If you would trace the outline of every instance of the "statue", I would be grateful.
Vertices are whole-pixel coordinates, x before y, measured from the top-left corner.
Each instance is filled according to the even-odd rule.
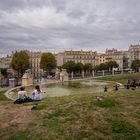
[[[22,78],[22,86],[26,86],[31,85],[33,84],[33,80],[32,75],[30,69],[26,70]]]
[[[67,71],[65,70],[67,69],[62,69],[62,72],[60,74],[60,81],[65,82],[63,81],[68,81],[69,80]]]
[[[60,79],[60,71],[57,67],[55,74],[55,79],[58,80]]]

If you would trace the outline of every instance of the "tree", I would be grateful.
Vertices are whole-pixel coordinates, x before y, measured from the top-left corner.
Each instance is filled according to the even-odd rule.
[[[140,60],[136,59],[138,60],[134,60],[131,65],[132,67],[133,68],[137,71],[139,71],[140,64]]]
[[[95,68],[92,68],[96,71],[101,70],[108,70],[109,69],[107,63],[102,63],[96,66],[93,67]]]
[[[68,72],[71,72],[75,70],[75,67],[76,65],[74,61],[69,61],[65,63],[64,63],[62,67],[62,68],[67,69]]]
[[[98,68],[100,70],[107,70],[108,68],[108,67],[107,63],[101,63]]]
[[[56,61],[55,57],[52,53],[48,52],[49,53],[43,53],[41,57],[40,66],[40,68],[49,73],[50,73],[50,71],[55,68],[56,68]]]
[[[21,51],[19,52],[15,52],[12,58],[11,65],[11,66],[14,70],[18,72],[18,79],[20,75],[21,76],[24,74],[25,70],[29,69],[29,57],[27,53],[25,52],[27,51]]]
[[[97,65],[93,67],[94,72],[95,71],[98,71],[99,69],[99,65]]]
[[[92,63],[86,63],[84,66],[84,70],[86,74],[90,74],[89,73],[91,74],[91,70],[93,70],[93,66]]]
[[[75,67],[75,70],[79,71],[83,70],[84,66],[81,62],[78,62]]]
[[[93,68],[93,67],[92,63],[87,63],[84,65],[84,69],[85,71],[88,70],[92,70]]]
[[[110,67],[111,71],[113,68],[117,68],[119,66],[116,61],[110,61],[106,63],[109,69]]]
[[[7,77],[7,69],[3,68],[0,70],[0,71],[3,76],[6,77]]]

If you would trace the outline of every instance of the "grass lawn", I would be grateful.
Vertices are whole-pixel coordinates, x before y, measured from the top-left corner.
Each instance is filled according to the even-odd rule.
[[[103,100],[97,101],[95,97],[99,93],[93,94],[91,93],[79,94],[68,96],[48,98],[43,99],[41,102],[38,102],[38,108],[35,110],[31,110],[33,103],[19,105],[15,105],[8,101],[4,98],[2,92],[0,95],[0,99],[4,100],[0,105],[0,136],[1,140],[63,140],[140,140],[140,89],[132,90],[125,90],[113,91],[105,93],[101,93]],[[114,77],[105,77],[100,80],[112,80],[120,82],[125,78],[117,75],[118,80]],[[129,77],[134,78],[136,74],[132,75],[134,76],[126,75],[125,80]],[[4,101],[7,102],[5,105]]]
[[[0,91],[0,105],[3,104],[7,104],[11,103],[11,100],[7,99],[4,94],[6,91],[4,90],[5,91]]]
[[[94,78],[100,80],[105,80],[119,82],[124,84],[127,83],[128,80],[132,80],[131,81],[135,79],[137,80],[138,78],[140,81],[140,73],[135,73],[131,74],[124,74],[122,75],[120,74],[112,76],[98,77]]]

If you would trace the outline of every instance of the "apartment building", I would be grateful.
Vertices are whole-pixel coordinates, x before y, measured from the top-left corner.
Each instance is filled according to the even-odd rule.
[[[5,68],[6,69],[10,68],[10,65],[12,60],[12,56],[13,54],[9,55],[8,55],[5,57],[0,58],[0,68]]]
[[[29,55],[29,59],[31,72],[34,78],[38,78],[37,79],[43,76],[43,72],[41,68],[40,70],[40,64],[42,52],[37,52],[27,51],[28,55]]]
[[[139,59],[140,61],[140,45],[139,44],[137,45],[130,45],[129,50],[129,58],[130,56],[129,66],[131,66],[132,62],[135,60]]]
[[[98,53],[95,51],[82,51],[84,50],[77,51],[73,51],[73,50],[61,52],[55,55],[56,60],[57,62],[57,66],[60,66],[69,61],[73,61],[76,63],[80,62],[84,64],[88,63],[92,63],[93,65],[94,66],[99,65],[99,64],[111,61],[116,61],[119,65],[119,69],[122,69],[129,68],[134,60],[139,59],[140,61],[140,46],[139,44],[137,45],[130,45],[130,46],[128,51],[119,51],[116,49],[107,49],[105,53]],[[40,63],[42,52],[37,52],[27,51],[28,54],[30,59],[30,65],[31,73],[33,74],[34,78],[38,78],[42,76],[43,76],[43,72],[40,68]],[[12,54],[5,57],[0,58],[0,68],[4,68],[9,69],[13,54],[13,51]]]
[[[98,64],[105,63],[107,62],[107,55],[104,53],[98,53]]]
[[[117,51],[119,50],[112,48],[114,49],[110,49],[108,50],[107,48],[105,55],[106,53],[106,62],[112,61],[116,61],[119,66],[120,71],[121,69],[125,69],[129,67],[129,51]]]
[[[64,63],[64,53],[62,52],[55,54],[55,58],[56,60],[57,66],[62,66]]]
[[[116,61],[119,66],[120,71],[122,69],[127,69],[129,66],[128,62],[129,64],[129,52],[127,51],[117,51],[113,53],[115,54],[112,55],[112,61]]]
[[[63,63],[65,63],[69,61],[74,61],[76,63],[80,62],[84,64],[88,63],[92,63],[94,65],[92,66],[98,65],[98,56],[96,51],[92,52],[94,51],[82,51],[84,50],[78,51],[74,51],[70,50],[72,51],[65,51],[63,55]]]

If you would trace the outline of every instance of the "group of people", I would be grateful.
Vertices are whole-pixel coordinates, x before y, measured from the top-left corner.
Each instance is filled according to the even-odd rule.
[[[22,103],[36,101],[40,101],[41,99],[42,92],[39,85],[36,85],[34,90],[32,92],[32,96],[30,97],[27,96],[27,92],[25,91],[25,87],[21,87],[20,90],[19,92],[18,90],[18,99],[14,101],[14,104],[18,103],[16,104]]]
[[[134,79],[130,82],[130,80],[127,81],[127,84],[124,84],[124,86],[126,89],[130,89],[130,87],[133,91],[134,90],[138,87],[140,87],[140,81],[135,82],[137,81]],[[115,91],[119,90],[119,86],[120,85],[116,84],[114,86]],[[107,92],[108,89],[106,85],[104,88],[104,92]]]

